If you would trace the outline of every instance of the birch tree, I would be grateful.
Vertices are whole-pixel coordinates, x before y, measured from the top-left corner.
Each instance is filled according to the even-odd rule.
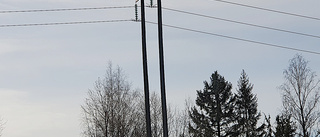
[[[314,129],[313,129],[315,125],[319,119],[320,115],[319,110],[319,101],[320,97],[319,92],[320,92],[319,83],[320,81],[316,79],[316,73],[311,70],[308,66],[308,62],[300,55],[295,55],[290,61],[289,67],[284,71],[284,75],[285,81],[280,88],[282,91],[282,101],[284,110],[287,115],[291,115],[293,119],[297,124],[299,133],[300,136],[305,137],[310,137]]]
[[[89,137],[117,137],[140,136],[142,133],[137,133],[137,129],[141,129],[135,125],[139,122],[138,118],[141,114],[136,108],[138,105],[138,93],[130,90],[130,85],[122,71],[120,67],[113,69],[112,65],[113,64],[109,63],[106,73],[105,77],[101,79],[100,78],[95,82],[94,89],[88,91],[88,96],[85,100],[85,104],[81,106],[83,114],[83,119],[82,121],[84,129],[83,131],[83,135]]]

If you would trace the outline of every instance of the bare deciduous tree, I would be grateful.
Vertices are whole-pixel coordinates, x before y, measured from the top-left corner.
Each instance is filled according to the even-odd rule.
[[[86,137],[141,137],[146,136],[146,131],[144,97],[137,90],[135,91],[130,90],[130,85],[127,81],[122,71],[118,66],[115,70],[110,62],[105,77],[96,81],[94,89],[88,91],[88,96],[85,101],[85,104],[81,106],[83,114],[82,120],[83,134]],[[161,103],[159,95],[153,92],[150,97],[152,136],[155,137],[159,137],[163,136],[162,115]],[[185,124],[183,130],[187,129],[186,125],[188,124],[185,120],[184,123],[178,123],[182,120],[186,119],[187,114],[178,113],[178,110],[172,111],[170,104],[167,111],[168,115],[169,131],[170,136],[177,136],[181,133],[185,133],[187,131],[181,131],[181,124]]]
[[[0,116],[0,137],[2,136],[2,132],[4,129],[4,124],[6,123],[4,123],[2,118]]]
[[[161,137],[162,135],[163,128],[162,123],[162,112],[160,99],[158,95],[154,92],[153,92],[150,97],[150,104],[151,126],[152,136],[155,137]]]
[[[192,105],[193,105],[191,100],[189,97],[189,99],[185,101],[185,109],[183,110],[176,109],[174,114],[175,116],[173,120],[174,120],[173,125],[172,123],[173,134],[171,134],[175,137],[191,137],[191,135],[189,133],[189,124],[191,121],[190,117],[189,116],[189,110],[190,110]]]
[[[136,92],[130,92],[130,85],[127,81],[120,67],[113,69],[112,65],[110,62],[107,69],[106,76],[102,79],[98,79],[95,84],[94,90],[88,90],[88,97],[85,101],[85,104],[81,106],[83,111],[83,127],[85,128],[83,134],[84,136],[93,137],[121,137],[134,136],[134,134],[138,134],[136,132],[137,117],[139,114],[138,110],[135,108],[139,102],[137,100],[139,94]]]
[[[281,85],[280,89],[283,91],[282,100],[285,113],[290,114],[297,124],[301,136],[306,137],[310,137],[314,129],[313,128],[320,116],[318,108],[319,101],[320,97],[319,92],[320,91],[319,84],[320,80],[316,80],[316,74],[307,66],[308,62],[300,55],[296,55],[290,62],[288,69],[284,71],[285,82]]]
[[[188,119],[188,110],[182,111],[181,111],[178,109],[172,109],[172,105],[168,104],[167,111],[169,132],[169,136],[176,137],[181,137],[179,136],[187,137],[187,133],[184,134],[183,136],[183,132],[188,132],[186,130],[188,125],[187,121]],[[152,134],[153,137],[162,137],[163,135],[162,115],[162,110],[161,105],[160,96],[154,92],[153,92],[150,97],[151,124]]]

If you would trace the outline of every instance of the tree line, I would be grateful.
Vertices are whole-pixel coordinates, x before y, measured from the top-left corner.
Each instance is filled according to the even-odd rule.
[[[319,107],[320,89],[319,85],[320,81],[316,79],[316,74],[308,66],[308,62],[300,55],[295,55],[289,62],[289,67],[283,72],[285,81],[280,87],[282,94],[282,110],[276,117],[274,122],[271,121],[271,115],[262,115],[258,108],[258,100],[257,95],[253,93],[253,84],[249,81],[249,77],[243,69],[240,75],[235,93],[232,92],[232,84],[216,71],[212,73],[209,81],[204,81],[204,89],[196,91],[197,97],[194,103],[187,101],[183,110],[168,105],[168,116],[169,136],[176,137],[297,137],[295,136],[304,137],[319,136],[319,132],[318,127],[320,114]],[[132,90],[131,86],[119,65],[115,70],[110,62],[105,76],[96,80],[94,89],[88,91],[88,96],[82,106],[82,118],[83,136],[90,137],[141,137],[146,136],[146,130],[144,100],[141,90]],[[158,137],[162,136],[162,128],[161,105],[160,98],[157,94],[152,93],[150,99],[152,137]]]
[[[139,90],[131,90],[131,86],[120,67],[113,68],[112,64],[109,62],[105,77],[96,81],[94,89],[88,91],[88,96],[82,106],[82,119],[83,135],[89,137],[141,137],[146,136],[145,111],[144,104],[144,98]],[[187,115],[176,110],[169,106],[168,109],[168,114],[169,132],[170,136],[178,136],[187,132],[187,127],[182,127],[187,125],[186,119]],[[157,137],[162,135],[162,117],[160,97],[156,93],[152,93],[150,97],[150,108],[152,123],[152,136]]]

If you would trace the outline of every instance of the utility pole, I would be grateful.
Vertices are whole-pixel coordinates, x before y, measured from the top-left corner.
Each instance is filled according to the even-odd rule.
[[[163,42],[162,22],[162,11],[161,0],[157,0],[158,16],[158,29],[159,47],[159,53],[160,71],[160,75],[161,91],[161,95],[162,109],[163,127],[163,135],[164,137],[168,137],[168,130],[167,113],[166,99],[165,86],[165,80],[164,67]]]
[[[147,60],[147,56],[146,41],[146,37],[145,12],[144,0],[140,0],[141,2],[141,22],[142,40],[142,51],[143,65],[144,81],[144,85],[145,103],[145,113],[146,123],[147,133],[147,137],[152,137],[151,130],[151,125],[150,110],[149,93],[148,73]]]

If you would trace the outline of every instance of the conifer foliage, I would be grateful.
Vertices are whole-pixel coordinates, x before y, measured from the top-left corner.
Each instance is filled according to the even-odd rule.
[[[253,86],[249,81],[249,79],[247,75],[243,69],[241,76],[238,82],[238,88],[237,92],[235,96],[236,97],[235,106],[236,119],[235,130],[237,131],[237,135],[239,136],[252,137],[261,136],[262,130],[263,130],[263,126],[261,126],[257,128],[257,123],[260,118],[261,115],[257,108],[258,104],[257,103],[257,99],[256,95],[252,93]]]
[[[286,115],[282,114],[283,115],[278,115],[276,118],[276,124],[275,133],[275,137],[294,137],[295,135],[296,127],[294,122],[292,120],[291,122],[291,117],[290,115]]]
[[[189,131],[192,136],[197,137],[210,137],[214,136],[221,137],[232,136],[233,132],[230,127],[230,124],[234,121],[233,115],[234,103],[235,99],[231,91],[232,85],[227,81],[216,71],[211,75],[210,82],[204,81],[204,90],[197,90],[197,96],[196,103],[197,107],[193,107],[189,112],[191,120],[189,127]]]

